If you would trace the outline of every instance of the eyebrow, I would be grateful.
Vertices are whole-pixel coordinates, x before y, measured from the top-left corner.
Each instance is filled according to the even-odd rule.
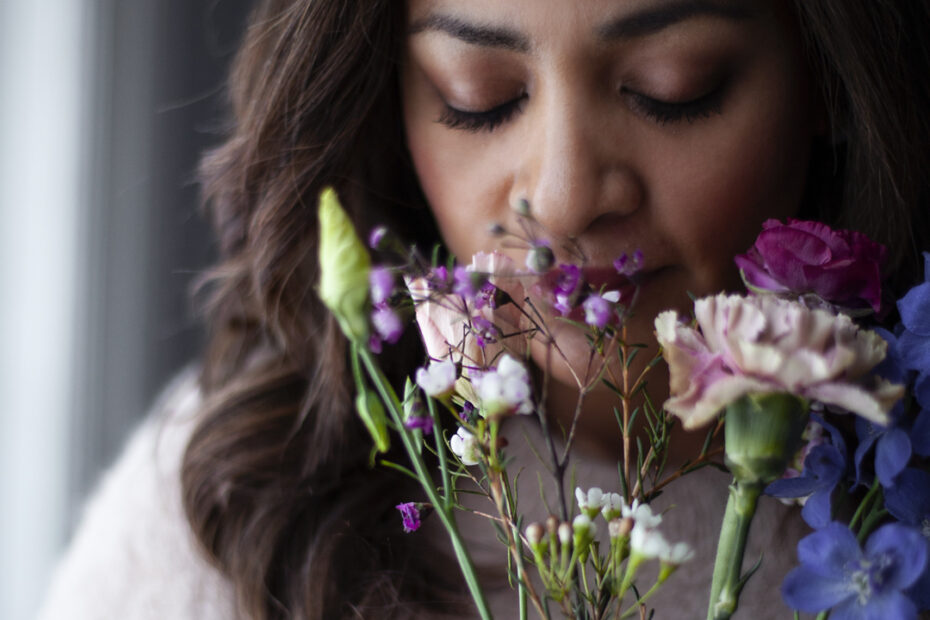
[[[759,11],[743,2],[736,3],[707,0],[677,0],[648,8],[618,18],[596,28],[597,36],[606,41],[636,38],[656,33],[664,29],[687,20],[702,17],[715,17],[735,21],[743,21],[756,16]]]
[[[530,42],[525,36],[508,28],[469,23],[457,17],[440,14],[432,14],[416,21],[408,29],[408,34],[412,35],[427,31],[440,31],[466,43],[483,47],[490,47],[526,53],[530,50]]]

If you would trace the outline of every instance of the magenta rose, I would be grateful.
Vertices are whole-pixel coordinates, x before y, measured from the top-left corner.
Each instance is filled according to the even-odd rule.
[[[753,247],[747,253],[734,257],[748,288],[754,290],[801,297],[814,295],[833,305],[850,309],[871,309],[878,313],[881,305],[881,267],[885,259],[886,248],[858,232],[846,230],[834,230],[819,222],[797,220],[789,218],[785,224],[773,219],[767,220]]]

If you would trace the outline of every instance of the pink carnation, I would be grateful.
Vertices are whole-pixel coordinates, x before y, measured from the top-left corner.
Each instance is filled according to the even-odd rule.
[[[885,259],[886,248],[858,232],[846,230],[834,230],[819,222],[790,219],[785,224],[773,219],[766,221],[753,247],[745,254],[734,257],[747,286],[752,289],[799,297],[812,294],[833,305],[851,309],[870,308],[878,313],[881,303],[881,267]]]
[[[887,424],[889,410],[903,394],[903,387],[869,375],[869,371],[885,357],[887,344],[877,333],[858,329],[849,317],[806,307],[802,304],[769,296],[755,297],[721,295],[695,301],[696,329],[680,323],[676,311],[664,311],[655,319],[656,333],[670,370],[670,397],[664,408],[681,419],[686,430],[708,424],[729,403],[747,394],[787,392],[849,410],[879,424]]]

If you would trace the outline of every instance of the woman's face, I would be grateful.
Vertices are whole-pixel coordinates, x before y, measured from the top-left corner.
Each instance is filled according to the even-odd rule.
[[[805,181],[811,138],[818,124],[798,34],[787,2],[765,0],[410,0],[402,93],[408,145],[422,186],[449,249],[464,261],[477,251],[499,248],[500,240],[486,233],[492,222],[519,231],[512,205],[522,198],[530,202],[533,215],[554,239],[573,239],[593,266],[608,266],[619,254],[642,250],[646,279],[631,327],[633,340],[652,341],[652,319],[661,309],[689,307],[688,293],[703,295],[739,286],[733,256],[748,249],[766,217],[784,218],[797,212]],[[558,339],[570,362],[583,364],[587,347],[582,337],[564,333]],[[509,250],[521,264],[522,250]],[[570,376],[556,368],[556,377]]]

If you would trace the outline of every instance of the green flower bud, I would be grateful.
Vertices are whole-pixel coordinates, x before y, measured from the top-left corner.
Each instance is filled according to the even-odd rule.
[[[366,343],[369,331],[368,307],[370,258],[351,221],[341,206],[334,190],[329,187],[320,192],[318,214],[320,232],[319,255],[320,277],[318,292],[320,298],[337,319],[343,332],[352,341]]]
[[[373,439],[377,450],[382,453],[387,452],[390,442],[387,427],[387,418],[382,403],[376,394],[369,390],[365,390],[356,395],[356,409],[359,415]]]
[[[790,460],[798,450],[808,418],[808,403],[804,398],[788,393],[747,394],[726,406],[725,421],[725,461],[737,481],[751,483],[768,484],[781,476]]]
[[[551,249],[544,245],[536,245],[529,250],[526,259],[526,266],[532,271],[537,274],[542,274],[549,270],[553,265],[555,261],[554,255]]]

